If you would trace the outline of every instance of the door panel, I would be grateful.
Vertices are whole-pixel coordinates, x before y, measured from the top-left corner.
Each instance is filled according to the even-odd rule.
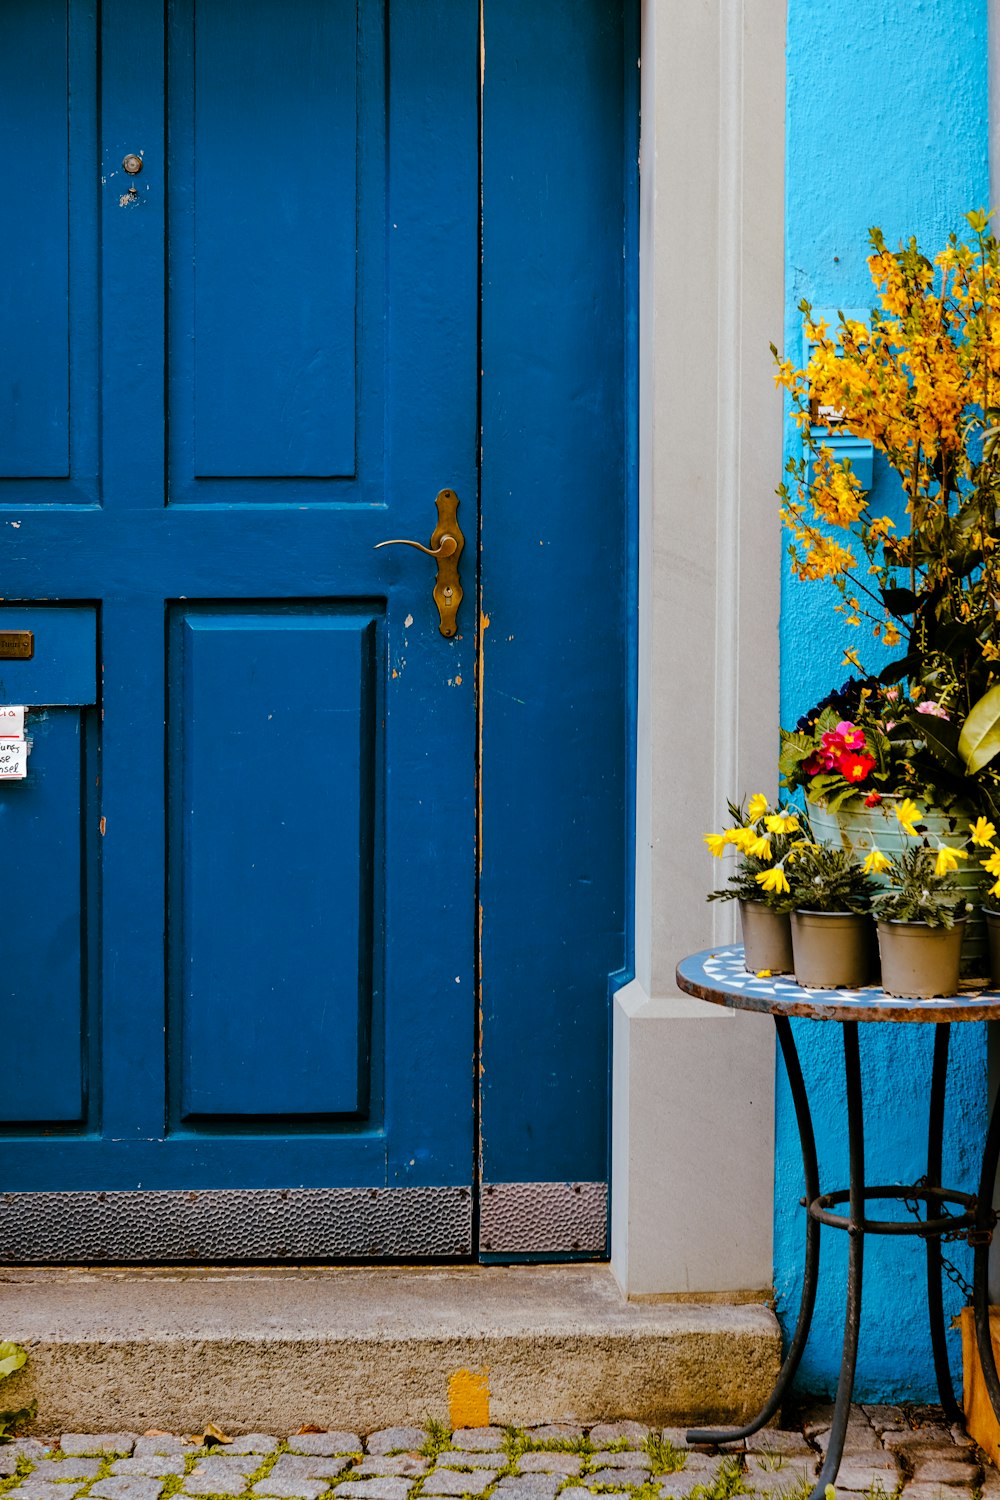
[[[3,251],[9,291],[0,299],[0,346],[5,353],[0,381],[0,451],[3,455],[0,504],[91,503],[96,499],[97,432],[96,285],[95,161],[97,76],[92,15],[64,0],[39,0],[35,4],[0,6],[0,173],[7,196]],[[77,221],[71,247],[70,219]]]
[[[251,1255],[468,1253],[472,1239],[475,833],[474,548],[457,639],[442,638],[432,597],[434,562],[409,549],[374,550],[387,537],[429,538],[438,489],[456,489],[467,535],[477,533],[478,13],[464,1],[288,0],[104,1],[88,70],[78,56],[87,4],[31,0],[2,14],[24,135],[65,111],[66,57],[71,77],[71,182],[67,274],[47,284],[61,322],[44,335],[47,359],[69,339],[70,365],[101,340],[101,471],[86,505],[23,505],[65,479],[19,479],[24,451],[41,470],[64,471],[65,425],[38,437],[17,394],[5,400],[0,432],[26,432],[0,454],[12,525],[0,514],[0,565],[10,611],[32,612],[31,600],[89,601],[100,616],[98,699],[28,695],[21,663],[0,663],[6,700],[40,705],[25,787],[0,787],[0,819],[19,816],[11,873],[53,890],[21,932],[6,1026],[50,948],[63,944],[45,1000],[59,1030],[56,1077],[43,1080],[41,1043],[24,1037],[25,1079],[3,1164],[0,1238],[6,1258],[128,1258],[130,1254]],[[100,330],[87,295],[73,298],[75,263],[93,266],[100,219]],[[9,366],[49,379],[31,352],[34,324],[22,316]],[[211,1200],[174,1237],[159,1230],[193,1191]],[[32,288],[34,239],[12,247],[17,284]],[[64,419],[64,386],[36,387],[32,399]],[[267,1235],[247,1231],[254,1193],[266,1194]],[[143,156],[133,195],[120,165],[127,151]],[[50,1195],[68,1195],[53,1238]],[[55,639],[38,627],[39,663]],[[16,216],[31,208],[23,173]]]
[[[167,1025],[180,1084],[178,1125],[202,1119],[271,1117],[270,1129],[325,1116],[368,1116],[373,974],[375,836],[378,808],[380,622],[370,611],[302,606],[287,610],[216,607],[209,612],[181,607],[173,618],[168,715],[171,726],[170,952],[173,969],[173,1009]]]
[[[367,50],[359,59],[357,7],[353,0],[338,0],[300,12],[300,24],[288,24],[284,10],[267,0],[201,0],[173,5],[170,48],[171,172],[169,231],[171,280],[172,395],[176,423],[173,478],[181,495],[192,478],[351,476],[355,470],[355,347],[358,118],[356,80],[359,63],[369,69],[371,90],[381,92],[381,58]],[[274,502],[273,485],[261,496]],[[377,119],[359,122],[377,130]],[[234,278],[233,265],[247,268]]]
[[[8,1132],[19,1128],[80,1129],[88,1113],[92,1070],[99,1059],[91,1055],[90,1023],[97,1000],[94,949],[88,929],[90,911],[97,901],[95,809],[98,771],[96,620],[94,609],[0,606],[0,631],[32,631],[35,649],[31,659],[0,662],[0,701],[32,705],[25,724],[31,744],[32,776],[0,785],[0,833],[6,853],[2,928],[0,1006],[10,1064],[0,1102],[0,1123]]]

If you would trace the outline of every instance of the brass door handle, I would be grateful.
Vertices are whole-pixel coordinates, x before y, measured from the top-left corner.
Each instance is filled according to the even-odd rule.
[[[374,550],[391,545],[404,545],[412,547],[432,557],[450,557],[458,550],[458,543],[454,537],[449,534],[444,534],[441,538],[439,545],[433,549],[413,540],[403,539],[389,539],[374,545]]]
[[[456,617],[463,593],[459,578],[459,562],[464,546],[464,537],[457,520],[458,496],[450,488],[439,491],[435,502],[438,515],[438,523],[427,546],[408,539],[391,539],[375,544],[375,549],[391,545],[409,546],[439,561],[432,595],[439,611],[440,634],[450,638],[456,634]]]

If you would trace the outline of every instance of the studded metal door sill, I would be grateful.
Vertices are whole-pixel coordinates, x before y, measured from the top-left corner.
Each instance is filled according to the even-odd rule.
[[[522,1182],[484,1184],[482,1191],[480,1222],[480,1247],[484,1254],[584,1254],[605,1255],[607,1246],[608,1187],[605,1182]]]
[[[319,1260],[414,1259],[468,1257],[472,1252],[472,1198],[467,1186],[390,1189],[325,1189],[0,1193],[0,1264]]]

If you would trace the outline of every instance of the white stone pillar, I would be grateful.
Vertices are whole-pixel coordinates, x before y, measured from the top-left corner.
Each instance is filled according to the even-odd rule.
[[[612,1265],[627,1296],[738,1294],[771,1285],[774,1043],[772,1022],[680,996],[673,972],[681,955],[732,937],[732,908],[703,900],[721,872],[702,844],[703,832],[721,827],[727,797],[776,788],[780,534],[775,488],[781,478],[781,405],[773,383],[769,342],[782,343],[785,0],[644,0],[642,18],[642,107],[640,257],[640,595],[636,874],[636,979],[614,998]]]

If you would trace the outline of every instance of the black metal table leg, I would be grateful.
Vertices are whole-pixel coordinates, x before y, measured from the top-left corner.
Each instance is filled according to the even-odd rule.
[[[846,1435],[856,1370],[861,1311],[865,1213],[865,1182],[862,1093],[857,1022],[843,1022],[849,1146],[849,1259],[843,1352],[827,1451],[818,1481],[809,1500],[823,1500],[826,1485],[834,1483],[840,1464]]]
[[[940,1235],[935,1234],[926,1236],[928,1313],[936,1381],[942,1407],[949,1421],[960,1421],[962,1413],[954,1393],[948,1357],[942,1293],[942,1253]],[[944,1116],[950,1031],[948,1022],[935,1025],[933,1061],[928,1123],[928,1139],[926,1185],[931,1188],[939,1188],[941,1183]]]
[[[751,1435],[765,1426],[778,1411],[797,1372],[807,1340],[814,1309],[818,1279],[820,1250],[820,1223],[807,1213],[804,1281],[799,1313],[793,1336],[770,1397],[758,1414],[742,1427],[721,1433],[695,1429],[687,1432],[687,1441],[697,1443],[722,1443],[735,1441]],[[819,1176],[813,1125],[800,1063],[790,1023],[786,1017],[774,1015],[775,1026],[791,1090],[800,1139],[805,1183],[805,1204],[811,1203],[819,1194]]]
[[[968,1237],[974,1246],[973,1275],[973,1302],[976,1337],[981,1367],[994,1412],[1000,1417],[1000,1385],[989,1325],[989,1294],[988,1281],[990,1245],[997,1216],[992,1207],[1000,1148],[1000,1092],[992,1107],[981,1169],[975,1226]]]

